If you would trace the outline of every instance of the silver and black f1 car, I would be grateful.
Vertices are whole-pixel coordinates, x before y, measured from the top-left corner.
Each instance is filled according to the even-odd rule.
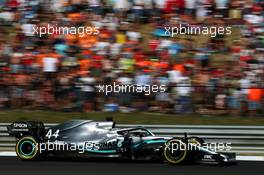
[[[16,149],[16,153],[19,158],[25,160],[34,160],[46,157],[69,157],[73,158],[78,157],[87,157],[91,158],[100,157],[113,157],[131,160],[151,160],[167,162],[171,164],[196,163],[201,162],[212,162],[222,164],[235,163],[235,153],[217,153],[205,147],[203,139],[196,137],[187,137],[186,133],[182,138],[172,137],[166,137],[156,136],[149,130],[143,127],[125,128],[115,128],[115,122],[111,121],[72,120],[49,128],[45,128],[43,123],[31,121],[21,121],[12,123],[8,128],[9,135],[17,138]]]

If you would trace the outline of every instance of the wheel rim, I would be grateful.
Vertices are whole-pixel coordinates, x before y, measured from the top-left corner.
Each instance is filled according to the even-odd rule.
[[[175,139],[173,140],[172,140],[166,143],[166,146],[164,150],[164,155],[167,161],[171,162],[169,163],[177,164],[181,162],[185,159],[187,152],[187,150],[185,149],[179,149],[181,147],[177,147],[179,148],[175,150],[174,149],[175,144],[179,145],[178,146],[184,145],[186,144],[181,141],[182,140],[177,140]]]
[[[35,145],[30,141],[25,141],[21,143],[20,146],[20,150],[21,154],[27,156],[31,156],[34,151],[35,147]]]
[[[37,144],[33,138],[27,137],[22,139],[17,143],[16,150],[17,154],[20,158],[25,159],[33,159],[36,155],[38,150],[37,145]]]

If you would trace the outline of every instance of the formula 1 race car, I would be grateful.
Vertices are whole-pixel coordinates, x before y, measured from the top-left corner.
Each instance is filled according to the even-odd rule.
[[[204,140],[198,137],[188,137],[186,133],[182,138],[172,137],[166,137],[156,136],[149,130],[143,127],[125,128],[115,128],[115,122],[110,120],[106,121],[76,120],[72,120],[49,128],[45,128],[43,123],[31,121],[21,121],[12,123],[8,128],[9,135],[17,138],[16,149],[16,153],[19,158],[25,160],[35,160],[47,157],[63,157],[74,158],[78,157],[93,158],[101,157],[118,158],[130,160],[146,160],[167,162],[171,164],[202,163],[211,162],[209,163],[226,164],[230,164],[235,162],[235,153],[218,153],[209,149],[204,146]]]

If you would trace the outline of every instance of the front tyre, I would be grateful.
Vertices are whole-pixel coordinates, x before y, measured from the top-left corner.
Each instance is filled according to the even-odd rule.
[[[174,139],[167,141],[165,145],[164,152],[164,156],[167,161],[172,164],[179,164],[184,162],[186,158],[187,152],[186,145],[182,140],[178,139]]]
[[[19,158],[23,160],[35,160],[37,158],[38,154],[38,145],[36,141],[33,137],[29,136],[24,136],[26,137],[22,137],[16,144],[16,153]]]

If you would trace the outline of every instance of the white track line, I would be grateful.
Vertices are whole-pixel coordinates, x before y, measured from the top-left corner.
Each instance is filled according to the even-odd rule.
[[[236,156],[236,160],[243,161],[264,161],[264,156]],[[12,156],[16,156],[16,153],[14,152],[0,152],[0,156],[6,156],[10,157]]]
[[[242,161],[264,161],[264,156],[236,156],[236,159]]]
[[[0,156],[10,156],[8,157],[12,156],[16,156],[16,153],[14,152],[0,152]]]

